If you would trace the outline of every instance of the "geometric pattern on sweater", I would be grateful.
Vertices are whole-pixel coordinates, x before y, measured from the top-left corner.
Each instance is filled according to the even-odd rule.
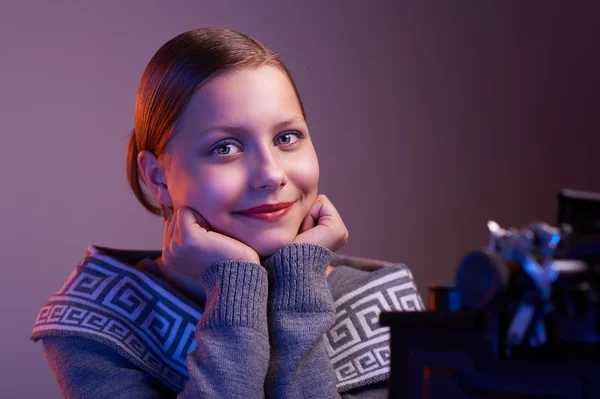
[[[111,257],[90,245],[87,255],[73,271],[60,289],[47,301],[38,314],[30,338],[35,341],[48,336],[76,336],[91,339],[110,346],[140,368],[178,393],[183,390],[189,376],[186,364],[186,356],[197,348],[195,337],[196,326],[203,312],[198,305],[181,295],[162,280]],[[335,370],[337,391],[342,392],[388,378],[390,358],[389,328],[378,325],[379,313],[383,310],[415,311],[425,309],[409,269],[402,265],[395,264],[382,276],[343,294],[335,303],[336,317],[332,328],[324,336],[325,347]]]
[[[197,347],[195,336],[196,325],[201,316],[201,310],[194,303],[172,293],[160,280],[97,252],[85,257],[62,286],[41,309],[38,315],[30,338],[35,341],[46,336],[59,335],[79,336],[99,341],[116,349],[130,361],[177,392],[182,391],[189,375],[186,365],[186,356]]]
[[[382,311],[422,311],[424,307],[410,270],[403,265],[393,265],[398,270],[384,275],[345,294],[335,301],[336,315],[334,324],[325,337],[325,344],[336,374],[338,391],[342,392],[378,381],[384,381],[389,377],[390,365],[389,327],[379,326],[379,316]]]

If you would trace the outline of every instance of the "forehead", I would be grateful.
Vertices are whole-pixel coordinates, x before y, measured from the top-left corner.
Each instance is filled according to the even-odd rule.
[[[302,112],[299,102],[292,85],[286,74],[279,68],[271,66],[260,66],[260,67],[224,73],[213,78],[200,88],[191,98],[180,120],[180,126],[184,128],[192,126],[199,129],[208,125],[225,123],[229,124],[259,128],[295,117],[302,117]]]

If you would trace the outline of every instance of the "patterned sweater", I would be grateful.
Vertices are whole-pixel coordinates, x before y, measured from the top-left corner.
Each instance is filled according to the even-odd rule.
[[[31,337],[35,341],[41,339],[48,359],[66,398],[246,397],[385,398],[390,356],[388,328],[379,326],[378,317],[382,310],[415,311],[424,309],[410,271],[405,265],[334,254],[324,247],[308,244],[287,244],[260,265],[248,262],[226,261],[212,264],[200,279],[206,293],[206,303],[200,307],[158,277],[135,266],[141,260],[161,256],[159,251],[120,250],[90,246],[86,255],[64,283],[39,311]],[[330,263],[335,269],[326,278],[325,269]]]

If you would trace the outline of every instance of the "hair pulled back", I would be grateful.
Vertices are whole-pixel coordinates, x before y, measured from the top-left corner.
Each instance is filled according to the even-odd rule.
[[[284,64],[275,53],[250,36],[229,29],[217,28],[201,28],[182,33],[165,43],[153,56],[144,71],[137,92],[134,115],[134,125],[127,150],[127,175],[129,184],[139,202],[150,212],[160,216],[162,212],[160,206],[148,192],[137,162],[138,154],[146,150],[160,156],[176,129],[177,121],[196,90],[213,77],[224,72],[267,65],[279,67],[288,77],[296,93],[304,116],[305,111],[293,78]]]

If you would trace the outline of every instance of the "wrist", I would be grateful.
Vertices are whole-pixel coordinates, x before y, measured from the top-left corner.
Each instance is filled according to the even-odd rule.
[[[206,304],[204,313],[199,323],[199,327],[236,326],[248,326],[264,332],[266,324],[266,306],[268,294],[268,280],[266,270],[258,264],[242,261],[229,260],[212,263],[201,276],[200,281],[206,292]]]
[[[308,311],[312,312],[327,311],[333,311],[333,301],[326,277],[326,269],[333,257],[333,252],[321,245],[302,243],[292,243],[283,246],[265,261],[265,265],[268,271],[269,281],[269,289],[272,293],[269,298],[269,307],[274,310]]]

